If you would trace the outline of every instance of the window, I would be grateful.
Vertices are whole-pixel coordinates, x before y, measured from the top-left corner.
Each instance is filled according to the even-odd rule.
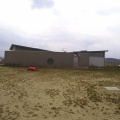
[[[54,60],[51,58],[48,58],[47,62],[50,66],[51,65],[54,63]]]

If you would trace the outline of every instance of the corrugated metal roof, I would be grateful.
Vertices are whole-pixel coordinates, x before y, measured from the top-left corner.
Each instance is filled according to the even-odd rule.
[[[104,50],[96,51],[90,51],[85,50],[81,51],[75,51],[71,53],[97,53],[95,52],[100,53],[103,52],[101,53],[108,52],[108,50]]]
[[[49,51],[47,50],[36,48],[35,48],[24,46],[12,44],[10,48],[11,51],[12,49],[13,51],[14,47],[18,48],[22,50],[23,49],[29,51]]]

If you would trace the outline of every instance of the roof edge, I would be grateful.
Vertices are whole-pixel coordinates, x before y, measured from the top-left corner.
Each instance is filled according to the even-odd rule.
[[[40,51],[40,50],[45,51],[50,51],[48,50],[47,50],[36,48],[24,46],[20,45],[12,44],[9,50],[12,50],[14,46],[15,48],[15,46],[18,47],[30,49],[32,49]]]

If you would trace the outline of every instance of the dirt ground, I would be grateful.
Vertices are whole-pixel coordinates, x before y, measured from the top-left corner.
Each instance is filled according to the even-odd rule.
[[[120,69],[82,69],[78,70],[70,69],[56,69],[38,68],[38,71],[26,71],[27,68],[23,67],[18,68],[16,67],[10,67],[0,66],[0,120],[120,120],[120,90],[108,90],[103,87],[112,86],[120,88]]]

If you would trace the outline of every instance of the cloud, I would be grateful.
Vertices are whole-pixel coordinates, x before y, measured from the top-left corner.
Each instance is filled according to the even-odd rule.
[[[13,28],[10,32],[11,27],[9,30],[8,28],[4,29],[2,29],[4,28],[0,29],[0,36],[1,40],[0,41],[0,45],[2,46],[0,52],[1,55],[4,56],[4,51],[10,49],[8,48],[12,45],[10,44],[16,44],[33,47],[37,48],[50,50],[55,51],[62,51],[63,49],[68,52],[73,51],[90,50],[106,50],[106,49],[110,50],[110,53],[107,53],[107,57],[112,56],[112,57],[116,57],[119,53],[119,47],[120,45],[119,40],[112,42],[113,38],[107,38],[96,36],[91,36],[87,35],[85,36],[81,34],[78,36],[74,36],[74,34],[71,34],[67,31],[63,31],[61,30],[58,34],[47,34],[47,36],[45,35],[29,35],[31,34],[25,35],[27,34],[20,32],[22,31],[18,31],[15,29],[16,31],[13,30]],[[112,51],[116,51],[117,52],[112,52]],[[54,33],[56,31],[52,32]]]
[[[110,53],[107,53],[107,55],[116,57],[119,56],[119,51],[120,41],[119,43],[120,35],[120,1],[118,0],[80,0],[18,0],[20,1],[12,0],[3,0],[5,1],[0,0],[0,43],[1,47],[0,47],[2,51],[9,49],[10,45],[14,43],[14,44],[18,44],[27,46],[34,47],[56,51],[61,51],[64,47],[64,50],[68,51],[85,50],[102,50],[106,49],[110,50]]]
[[[120,8],[119,7],[117,8],[112,8],[106,9],[102,9],[96,12],[100,15],[102,15],[107,16],[113,14],[119,14],[120,12]]]
[[[38,8],[36,9],[45,8],[49,8],[53,7],[54,3],[52,0],[32,0],[32,8]]]

